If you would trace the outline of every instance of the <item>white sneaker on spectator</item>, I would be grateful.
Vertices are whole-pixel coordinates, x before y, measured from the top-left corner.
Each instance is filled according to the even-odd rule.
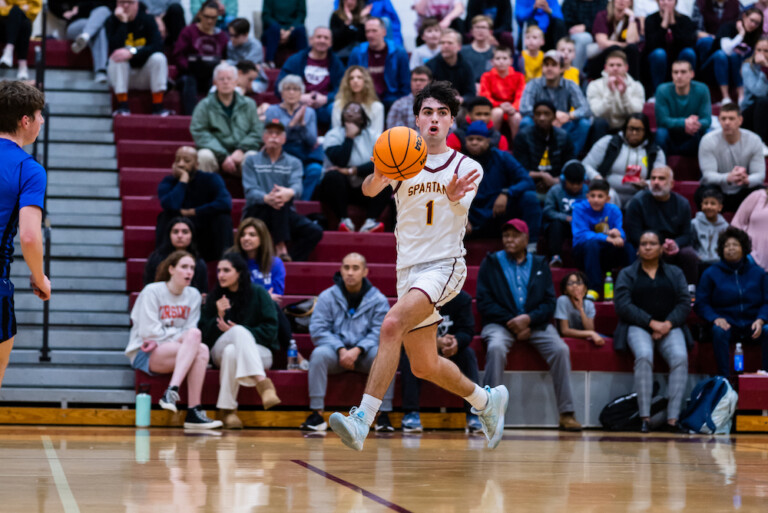
[[[365,219],[363,226],[358,230],[362,233],[371,233],[380,232],[384,231],[384,224],[372,218]]]
[[[338,227],[338,231],[343,232],[354,232],[355,230],[355,226],[351,219],[349,218],[342,218],[340,222]]]
[[[74,41],[71,46],[72,52],[76,54],[80,53],[86,47],[88,43],[90,38],[89,34],[85,33],[80,33]]]
[[[106,72],[102,71],[96,71],[94,75],[94,82],[98,83],[99,84],[103,84],[107,83],[108,79]]]
[[[733,103],[730,97],[724,97],[720,103],[721,107],[722,106],[732,103]]]
[[[655,104],[656,101],[655,96],[652,97],[647,100],[647,103]]]
[[[29,80],[28,69],[26,68],[20,68],[17,73],[17,80],[18,80],[22,81]]]

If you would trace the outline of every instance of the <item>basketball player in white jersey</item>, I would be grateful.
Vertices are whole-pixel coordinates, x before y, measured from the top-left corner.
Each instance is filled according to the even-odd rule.
[[[345,445],[360,451],[381,403],[381,399],[395,375],[403,343],[415,376],[428,380],[468,401],[480,419],[490,448],[495,448],[501,440],[509,393],[504,386],[480,388],[461,373],[456,365],[448,359],[438,355],[435,341],[438,325],[442,319],[437,310],[460,292],[466,277],[463,241],[469,208],[483,174],[480,164],[446,146],[446,138],[459,108],[458,94],[448,82],[433,82],[415,96],[413,109],[416,124],[427,146],[428,157],[424,170],[412,178],[399,182],[392,181],[376,170],[363,183],[363,193],[372,198],[389,186],[393,186],[397,208],[397,282],[398,300],[382,322],[378,353],[372,368],[361,404],[351,410],[348,417],[336,412],[330,418],[330,426],[341,438]]]

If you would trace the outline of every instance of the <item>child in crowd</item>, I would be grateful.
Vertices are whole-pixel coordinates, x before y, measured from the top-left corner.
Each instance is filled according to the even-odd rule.
[[[490,147],[505,151],[509,151],[509,144],[507,138],[498,131],[494,129],[491,123],[491,117],[493,105],[489,99],[483,96],[478,96],[466,105],[468,112],[464,122],[456,121],[457,128],[453,132],[449,134],[446,140],[446,144],[451,148],[457,151],[465,152],[464,145],[466,129],[475,121],[482,121],[487,124],[490,131]]]
[[[424,19],[419,31],[419,35],[425,43],[415,48],[411,55],[409,66],[411,70],[419,66],[423,66],[428,61],[435,57],[440,52],[439,41],[442,34],[442,29],[436,19],[432,18]]]
[[[603,274],[615,267],[624,267],[634,260],[634,251],[623,230],[623,219],[621,209],[613,204],[608,203],[610,187],[608,183],[601,179],[595,179],[590,183],[586,201],[575,202],[572,215],[573,253],[579,268],[586,272],[589,289],[598,290],[603,283]]]
[[[519,111],[520,102],[525,86],[525,76],[512,68],[512,53],[510,49],[503,47],[498,47],[493,50],[492,69],[481,76],[480,83],[479,96],[489,99],[493,106],[491,117],[495,129],[500,131],[503,122],[508,122],[513,139],[517,133],[521,119]]]
[[[591,340],[597,346],[603,346],[606,342],[594,329],[594,319],[596,312],[594,302],[587,297],[586,275],[580,271],[570,273],[563,278],[560,285],[561,294],[557,299],[554,317],[561,336]]]
[[[565,239],[571,237],[571,225],[573,209],[573,205],[578,201],[586,199],[585,168],[582,163],[577,160],[570,160],[563,167],[561,181],[550,188],[546,195],[543,212],[544,224],[544,232],[546,237],[551,267],[561,267],[563,263],[561,256]]]
[[[701,196],[700,210],[691,222],[693,245],[703,265],[717,263],[720,259],[717,253],[718,239],[720,233],[730,226],[721,214],[723,206],[723,195],[717,188],[712,187],[703,189]]]
[[[526,30],[524,41],[526,47],[522,52],[522,56],[524,63],[525,77],[527,82],[535,78],[540,78],[542,75],[542,70],[544,53],[541,49],[545,41],[545,37],[543,32],[537,25],[530,25]]]
[[[581,74],[580,70],[572,65],[575,54],[575,43],[570,37],[564,37],[557,42],[556,49],[562,55],[563,69],[563,78],[573,81],[580,86],[581,84],[580,76]]]

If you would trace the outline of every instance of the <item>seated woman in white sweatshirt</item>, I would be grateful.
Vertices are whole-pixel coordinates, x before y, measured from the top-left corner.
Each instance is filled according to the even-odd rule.
[[[161,408],[177,412],[176,402],[180,400],[179,389],[183,381],[187,380],[187,395],[188,409],[184,425],[187,429],[205,429],[220,428],[223,422],[209,419],[201,407],[201,394],[207,366],[210,358],[209,349],[201,340],[201,332],[197,327],[200,316],[201,293],[190,285],[195,273],[195,258],[187,251],[179,250],[170,254],[159,266],[155,282],[144,287],[131,312],[132,327],[128,345],[125,352],[131,362],[132,367],[148,374],[172,374],[169,387],[159,401]]]

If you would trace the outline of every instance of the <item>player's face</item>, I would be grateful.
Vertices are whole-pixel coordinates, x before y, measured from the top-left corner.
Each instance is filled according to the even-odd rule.
[[[259,248],[260,244],[260,238],[257,232],[255,227],[249,226],[243,232],[240,239],[240,246],[244,252],[248,253],[255,252]]]
[[[361,286],[363,279],[367,276],[368,272],[367,267],[361,259],[355,256],[348,256],[343,260],[341,268],[341,275],[347,289],[357,289]]]
[[[467,136],[465,142],[467,153],[471,156],[478,156],[484,153],[488,150],[489,146],[489,138],[477,135]]]
[[[169,267],[169,274],[172,276],[170,281],[181,287],[186,287],[190,284],[194,275],[195,267],[195,262],[190,256],[185,256],[179,260],[176,266]]]
[[[192,233],[189,227],[186,223],[176,223],[172,228],[170,234],[171,245],[176,249],[185,249],[189,247],[192,241]]]
[[[35,111],[34,115],[30,118],[29,116],[25,116],[29,123],[24,130],[24,144],[30,144],[34,142],[38,136],[41,128],[45,121],[41,111]]]
[[[217,276],[220,287],[228,289],[239,282],[239,273],[234,268],[230,262],[226,260],[223,260],[218,263],[217,270]]]
[[[420,132],[427,142],[434,142],[445,139],[454,120],[449,108],[434,98],[427,98],[422,104],[418,115],[415,119],[416,125]]]
[[[526,249],[528,242],[528,235],[513,228],[508,228],[502,232],[502,242],[505,250],[508,254],[513,255],[519,254]]]

